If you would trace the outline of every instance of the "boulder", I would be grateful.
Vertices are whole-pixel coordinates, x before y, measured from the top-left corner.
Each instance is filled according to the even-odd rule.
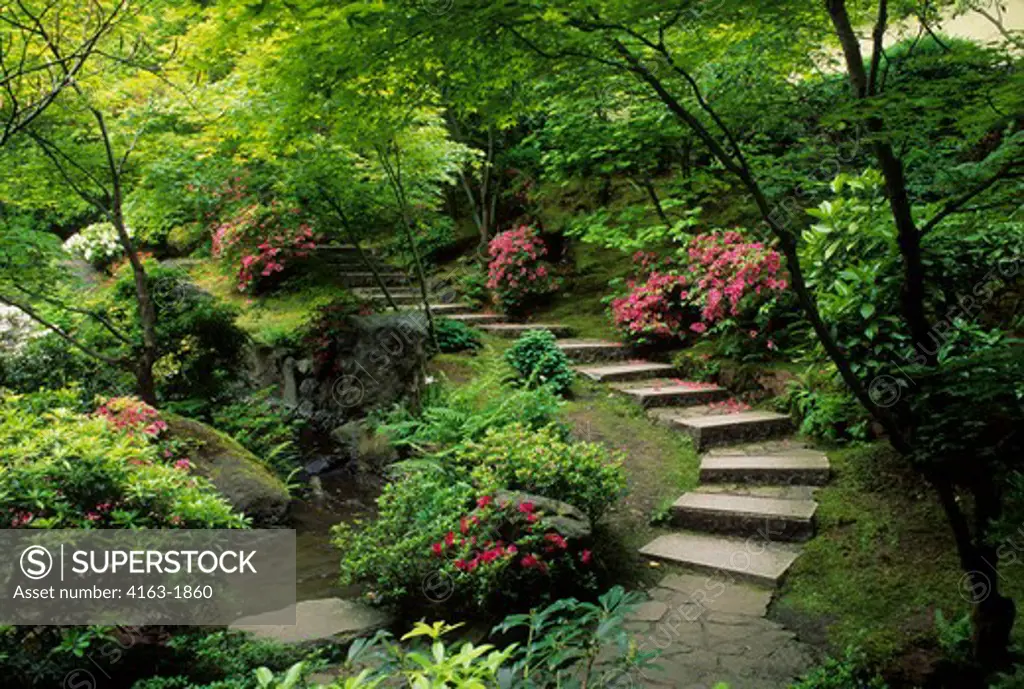
[[[343,643],[371,634],[390,625],[392,621],[391,615],[384,611],[353,600],[337,598],[300,601],[295,607],[296,625],[263,625],[260,620],[273,615],[280,620],[280,612],[257,615],[240,619],[230,626],[231,630],[252,633],[256,638],[272,640],[282,644],[306,646]]]
[[[209,479],[235,509],[252,518],[254,525],[263,526],[273,525],[282,521],[291,498],[285,484],[262,463],[259,458],[230,437],[200,422],[167,412],[160,412],[168,424],[170,432],[176,437],[198,440],[200,445],[191,457],[197,473]]]
[[[591,536],[592,526],[588,517],[579,509],[567,503],[543,496],[517,491],[498,490],[495,494],[495,500],[500,504],[506,502],[512,502],[516,503],[529,502],[533,503],[537,512],[541,514],[545,523],[549,525],[565,538],[571,540],[586,540]]]

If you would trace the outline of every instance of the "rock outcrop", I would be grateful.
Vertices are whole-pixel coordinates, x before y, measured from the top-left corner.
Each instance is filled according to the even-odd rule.
[[[209,479],[235,509],[252,518],[254,525],[267,526],[279,523],[283,520],[290,501],[289,493],[284,483],[263,464],[258,457],[230,437],[200,422],[167,412],[161,412],[174,436],[198,440],[200,445],[191,458],[197,473]]]

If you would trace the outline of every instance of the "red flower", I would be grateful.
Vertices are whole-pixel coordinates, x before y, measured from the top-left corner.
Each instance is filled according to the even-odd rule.
[[[523,556],[520,560],[520,565],[525,569],[530,569],[539,567],[541,563],[539,559],[535,556],[531,554],[528,554]]]
[[[437,542],[431,545],[433,554],[436,556],[440,556],[442,554],[444,547],[441,542]]]
[[[525,514],[530,514],[535,511],[535,506],[533,502],[527,501],[523,501],[518,506],[518,512]]]
[[[489,495],[480,496],[477,500],[477,507],[481,509],[488,507],[493,502],[493,498]]]
[[[563,550],[567,548],[567,542],[562,536],[556,533],[549,533],[545,535],[545,540],[550,544],[549,549],[559,549]]]
[[[452,547],[454,544],[455,536],[453,531],[449,531],[445,537],[445,545],[448,547]]]
[[[585,549],[581,551],[580,558],[582,563],[586,565],[591,563],[592,557],[592,553],[589,549]]]

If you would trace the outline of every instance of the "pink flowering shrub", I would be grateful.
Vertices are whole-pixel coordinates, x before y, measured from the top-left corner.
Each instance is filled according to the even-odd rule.
[[[168,426],[156,409],[134,397],[115,397],[103,400],[93,415],[104,419],[111,428],[130,436],[142,438],[156,447],[158,457],[162,462],[179,470],[187,472],[191,470],[193,464],[188,456],[193,449],[191,442],[171,437],[167,434]]]
[[[513,596],[518,592],[529,598],[530,592],[550,590],[557,579],[587,577],[592,560],[592,551],[574,546],[548,524],[544,515],[529,501],[501,501],[489,494],[477,498],[476,509],[460,518],[441,540],[431,543],[429,557],[435,560],[439,575],[451,581],[458,603],[470,604],[477,609],[485,609],[495,603],[497,599]]]
[[[487,287],[495,292],[500,306],[507,312],[520,312],[533,301],[556,290],[558,285],[551,273],[549,266],[542,260],[547,254],[547,249],[534,230],[525,224],[498,234],[490,241]]]
[[[162,457],[163,447],[155,436],[166,432],[154,410],[126,397],[106,402],[106,412],[84,415],[70,410],[77,397],[68,391],[47,392],[24,395],[2,395],[0,402],[0,520],[2,528],[241,528],[247,524],[207,480],[190,472],[180,457]]]
[[[628,281],[629,295],[612,300],[611,306],[614,322],[627,337],[639,344],[687,340],[709,332],[740,328],[756,340],[760,331],[749,327],[751,316],[760,306],[787,288],[787,281],[782,272],[781,255],[761,242],[746,242],[738,231],[697,235],[690,241],[685,252],[687,263],[678,267],[669,258],[659,262],[651,253],[637,252],[633,261],[638,264],[642,278]],[[764,345],[770,350],[775,347],[769,339]]]
[[[671,272],[671,266],[660,267],[650,253],[638,252],[634,256],[634,261],[645,275],[643,279],[626,281],[630,292],[627,296],[612,300],[611,307],[614,322],[630,340],[637,344],[651,344],[680,337],[689,328],[700,325],[698,321],[699,315],[691,300],[688,277]]]
[[[288,266],[309,256],[311,251],[316,248],[318,239],[315,235],[312,228],[302,217],[298,208],[284,206],[276,201],[267,206],[255,203],[243,206],[235,211],[228,219],[216,225],[213,231],[212,251],[214,256],[228,261],[237,266],[237,289],[243,292],[255,292],[268,286],[285,271]]]

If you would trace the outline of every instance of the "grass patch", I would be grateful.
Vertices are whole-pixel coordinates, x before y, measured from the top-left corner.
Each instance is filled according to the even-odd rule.
[[[273,345],[293,339],[317,308],[330,302],[342,292],[342,288],[330,285],[313,285],[297,282],[293,285],[284,285],[280,290],[270,294],[255,297],[238,292],[234,277],[223,272],[214,260],[208,260],[191,267],[188,272],[196,284],[220,300],[230,304],[239,310],[240,315],[236,322],[259,344]]]
[[[577,337],[588,337],[618,340],[620,336],[615,329],[603,299],[613,293],[608,283],[616,278],[624,278],[631,269],[631,258],[621,251],[605,249],[580,242],[573,242],[572,253],[575,264],[574,274],[567,279],[562,289],[553,298],[550,304],[538,309],[532,314],[533,320],[540,322],[555,322],[571,326]]]
[[[838,651],[850,645],[860,646],[874,663],[892,663],[906,650],[935,647],[935,610],[940,609],[949,620],[968,613],[967,603],[960,597],[958,585],[962,575],[950,530],[934,494],[886,444],[877,443],[828,453],[834,473],[831,483],[817,492],[818,537],[809,542],[788,575],[774,611],[797,628],[802,627]],[[1024,581],[1003,571],[1004,594],[1018,598],[1024,594]],[[1018,624],[1014,637],[1021,642],[1024,632]]]
[[[662,512],[683,493],[697,486],[699,474],[699,457],[688,436],[652,423],[637,405],[597,383],[579,380],[574,387],[574,398],[566,404],[563,414],[578,439],[602,443],[625,453],[628,494],[614,506],[604,521],[605,539],[618,548],[621,570],[617,574],[619,581],[627,585],[653,584],[663,571],[650,567],[637,557],[637,550],[646,543],[669,530],[651,524],[651,518]]]

